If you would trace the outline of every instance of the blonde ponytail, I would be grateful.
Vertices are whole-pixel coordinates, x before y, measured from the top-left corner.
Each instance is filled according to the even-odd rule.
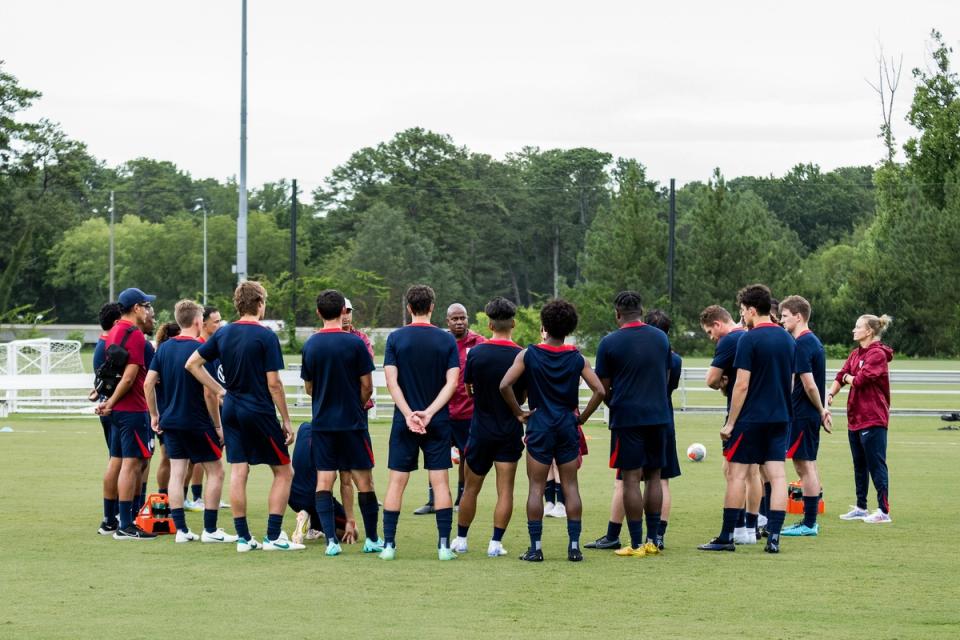
[[[876,338],[881,338],[892,322],[893,318],[886,314],[879,317],[875,315],[865,314],[860,317],[860,319],[864,320],[871,331]]]

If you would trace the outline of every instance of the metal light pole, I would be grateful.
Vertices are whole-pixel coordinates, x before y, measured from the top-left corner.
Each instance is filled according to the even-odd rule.
[[[196,198],[194,210],[197,211],[198,207],[202,210],[203,216],[203,304],[207,306],[208,278],[208,253],[207,230],[207,209],[203,198]]]
[[[242,44],[241,67],[241,116],[240,131],[241,135],[240,158],[239,201],[237,228],[237,257],[236,270],[238,282],[244,282],[247,278],[247,217],[248,213],[246,179],[247,108],[246,100],[247,96],[247,0],[242,0]]]
[[[114,230],[115,207],[114,206],[114,191],[110,190],[110,222],[109,245],[109,299],[111,302],[115,301],[115,253]]]

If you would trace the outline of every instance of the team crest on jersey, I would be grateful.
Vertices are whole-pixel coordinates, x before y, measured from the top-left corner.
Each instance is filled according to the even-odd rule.
[[[218,364],[217,371],[217,378],[219,383],[221,384],[225,384],[225,378],[223,370],[222,364]]]

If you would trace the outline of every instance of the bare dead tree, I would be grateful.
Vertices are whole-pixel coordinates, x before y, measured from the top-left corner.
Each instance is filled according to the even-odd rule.
[[[883,120],[879,137],[883,140],[887,153],[887,163],[893,163],[896,154],[895,141],[892,131],[892,117],[895,94],[900,82],[903,60],[902,53],[897,61],[893,55],[888,61],[884,55],[882,44],[877,57],[878,69],[878,80],[876,84],[867,79],[867,82],[874,90],[878,94],[881,104]]]

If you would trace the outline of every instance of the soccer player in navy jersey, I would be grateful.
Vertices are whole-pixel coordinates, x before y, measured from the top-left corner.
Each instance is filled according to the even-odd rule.
[[[280,344],[276,335],[261,323],[266,308],[267,292],[258,282],[246,281],[239,284],[234,293],[234,305],[241,319],[218,330],[188,359],[187,368],[206,387],[221,397],[224,389],[214,380],[204,365],[219,358],[223,369],[226,391],[221,412],[228,462],[232,463],[230,489],[231,505],[237,536],[237,552],[244,552],[261,548],[268,551],[304,550],[304,545],[291,542],[282,531],[283,516],[287,503],[293,474],[287,447],[294,438],[280,372],[284,367]],[[269,492],[267,533],[262,545],[250,534],[246,516],[246,487],[251,465],[269,464],[274,478]],[[277,410],[283,422],[277,420]]]
[[[156,298],[135,288],[127,288],[118,297],[122,315],[105,338],[105,348],[123,342],[128,355],[127,363],[111,397],[102,402],[96,409],[97,415],[110,417],[112,428],[112,439],[116,440],[121,459],[118,481],[119,528],[112,533],[115,540],[139,540],[154,539],[156,535],[139,529],[134,523],[138,500],[141,493],[141,481],[153,452],[153,433],[149,425],[149,418],[143,387],[147,367],[145,330],[153,330],[153,302]]]
[[[342,329],[341,316],[345,306],[344,296],[337,290],[327,289],[317,296],[317,312],[323,323],[323,328],[310,337],[303,346],[301,373],[306,392],[312,397],[312,451],[317,475],[316,510],[328,540],[326,556],[337,556],[343,551],[335,531],[335,508],[332,490],[339,471],[349,471],[358,489],[358,500],[366,535],[362,551],[366,553],[383,551],[383,542],[377,534],[379,504],[374,490],[372,474],[374,459],[364,406],[373,393],[372,375],[374,364],[362,340]]]
[[[501,296],[490,301],[484,309],[493,338],[473,347],[466,356],[462,378],[467,391],[473,400],[473,413],[469,429],[469,437],[461,453],[461,465],[465,474],[465,486],[460,503],[458,517],[457,536],[450,547],[459,554],[468,550],[468,530],[475,516],[478,495],[491,468],[495,468],[496,476],[497,500],[494,512],[493,534],[487,549],[487,556],[492,557],[507,555],[501,542],[512,515],[514,486],[517,464],[523,452],[523,427],[510,410],[500,393],[499,384],[521,350],[520,346],[512,341],[512,333],[515,323],[516,306]],[[526,396],[521,379],[514,386],[514,392],[521,403]]]
[[[459,361],[456,342],[452,335],[430,324],[430,319],[435,307],[435,292],[427,285],[412,285],[407,290],[405,298],[412,321],[406,326],[391,333],[387,340],[384,362],[386,384],[395,404],[389,447],[389,483],[384,504],[383,521],[385,546],[379,557],[385,560],[394,560],[396,553],[396,531],[404,492],[411,472],[417,469],[419,452],[423,451],[424,461],[434,493],[435,511],[438,533],[438,556],[440,560],[452,560],[457,556],[449,547],[449,538],[452,525],[452,501],[450,496],[448,472],[452,465],[450,454],[451,431],[447,406],[459,380]]]
[[[647,530],[656,535],[658,531],[662,498],[660,470],[664,465],[666,439],[671,417],[669,402],[668,381],[671,364],[670,342],[664,332],[643,322],[641,295],[632,291],[622,291],[615,298],[614,307],[619,330],[605,336],[599,343],[596,362],[596,374],[601,380],[605,393],[604,399],[610,409],[610,467],[621,471],[623,483],[623,500],[631,544],[616,551],[619,556],[643,557],[660,553],[655,542],[644,543],[643,528],[645,514]],[[641,481],[645,484],[646,501],[640,487]]]
[[[224,474],[221,462],[223,438],[219,409],[219,398],[213,391],[202,386],[185,368],[188,359],[201,345],[202,306],[191,300],[181,300],[175,306],[174,315],[180,330],[179,334],[161,343],[153,359],[145,381],[145,393],[150,412],[152,429],[159,434],[164,432],[166,456],[170,461],[170,481],[176,490],[168,496],[172,517],[177,529],[175,542],[184,543],[199,539],[206,543],[233,543],[238,538],[217,527],[217,507],[204,510],[204,527],[201,537],[194,534],[187,526],[184,512],[184,494],[179,490],[186,480],[188,465],[192,463],[203,468],[208,476],[206,502],[218,506]],[[161,410],[157,392],[159,384],[165,401]]]
[[[304,540],[314,540],[327,535],[316,509],[317,469],[313,456],[312,445],[313,426],[309,421],[301,424],[297,432],[292,456],[292,465],[294,473],[288,504],[292,510],[298,514],[298,524],[291,537],[292,541],[299,543]],[[334,535],[343,542],[355,535],[355,527],[352,527],[343,503],[334,498],[334,510],[335,528]],[[352,512],[352,498],[347,501],[341,487],[341,495]],[[345,478],[348,474],[341,474],[342,487],[346,485]]]
[[[804,514],[803,520],[783,530],[782,536],[816,536],[819,532],[817,517],[822,488],[816,463],[819,444],[821,424],[827,433],[831,433],[832,416],[825,404],[826,382],[826,360],[824,347],[818,338],[808,327],[812,307],[805,298],[794,295],[784,299],[780,305],[783,326],[796,340],[795,378],[792,395],[793,415],[788,441],[789,445],[786,457],[792,459],[802,485]]]
[[[534,562],[543,562],[542,544],[543,494],[551,463],[556,461],[567,504],[568,561],[582,561],[583,557],[579,545],[581,527],[582,505],[578,488],[577,471],[580,446],[578,427],[587,421],[604,399],[604,386],[575,345],[564,345],[565,338],[575,330],[578,322],[577,310],[570,302],[557,299],[547,303],[540,312],[544,340],[541,344],[529,346],[518,354],[499,385],[501,394],[515,417],[526,425],[526,460],[529,489],[527,505],[528,529],[531,545],[519,559]],[[526,386],[530,411],[522,411],[513,387],[522,377]],[[585,381],[593,393],[584,410],[578,416],[580,378]]]
[[[118,479],[121,466],[122,455],[119,450],[119,441],[112,438],[112,422],[109,416],[99,416],[108,452],[108,462],[103,478],[103,504],[104,512],[103,519],[98,529],[99,535],[111,535],[117,530],[118,502]],[[99,322],[102,332],[97,341],[93,355],[93,367],[95,372],[104,362],[106,340],[109,332],[121,317],[122,313],[119,304],[115,302],[109,302],[102,306],[99,313]],[[90,399],[102,402],[107,399],[97,394],[95,390],[91,392]]]
[[[727,488],[724,500],[723,523],[720,535],[698,548],[707,551],[735,551],[733,533],[744,497],[746,477],[751,464],[764,464],[772,487],[770,515],[767,526],[768,540],[764,550],[769,553],[779,553],[780,533],[784,520],[787,496],[784,463],[789,424],[792,412],[791,391],[795,354],[795,341],[782,327],[770,321],[770,289],[760,284],[744,287],[738,294],[741,316],[749,331],[740,338],[734,363],[737,373],[728,417],[720,433],[722,439],[731,443],[724,454],[729,466]]]

